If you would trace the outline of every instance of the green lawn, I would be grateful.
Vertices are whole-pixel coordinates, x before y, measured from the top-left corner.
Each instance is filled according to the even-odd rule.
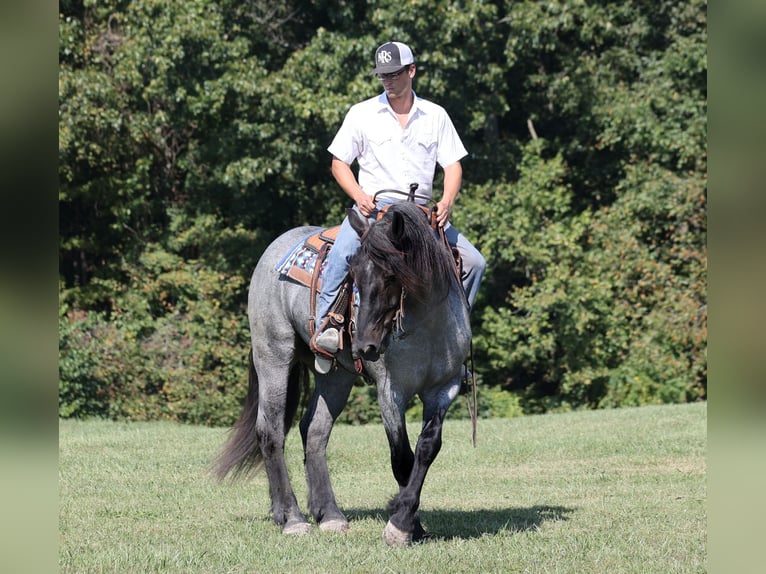
[[[382,426],[336,426],[330,443],[329,462],[338,501],[352,523],[347,536],[316,531],[307,537],[284,537],[269,518],[268,486],[263,473],[250,483],[218,484],[205,475],[207,465],[225,440],[225,430],[160,423],[119,423],[65,420],[60,422],[59,486],[60,490],[59,563],[61,572],[251,572],[255,573],[342,572],[452,573],[463,572],[661,573],[706,571],[706,403],[560,414],[479,421],[477,449],[472,448],[469,421],[446,421],[442,450],[425,483],[421,507],[422,522],[434,538],[407,549],[389,549],[381,539],[385,504],[396,488],[388,463],[388,448]],[[300,438],[295,428],[288,440],[287,455],[299,501],[306,502]]]

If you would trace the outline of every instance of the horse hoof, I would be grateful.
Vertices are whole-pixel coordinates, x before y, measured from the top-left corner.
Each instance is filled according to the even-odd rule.
[[[412,534],[401,530],[394,526],[389,519],[383,533],[383,538],[387,545],[393,547],[404,547],[409,546],[412,542]]]
[[[321,522],[319,526],[320,530],[328,532],[334,532],[344,534],[348,533],[349,529],[349,525],[347,521],[338,519],[334,519]]]
[[[307,522],[296,522],[294,523],[285,525],[283,529],[282,533],[286,535],[305,535],[311,533],[311,525]]]

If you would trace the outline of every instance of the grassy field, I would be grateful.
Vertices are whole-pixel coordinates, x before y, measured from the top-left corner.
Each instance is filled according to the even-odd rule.
[[[60,421],[59,567],[62,572],[134,572],[373,573],[492,572],[643,573],[706,572],[706,404],[693,404],[548,415],[479,421],[477,449],[472,448],[469,421],[447,421],[443,448],[427,479],[421,503],[422,522],[433,538],[407,549],[389,549],[381,539],[386,501],[397,490],[388,464],[388,450],[382,426],[337,426],[330,442],[329,462],[338,501],[350,519],[351,531],[346,536],[315,531],[307,537],[284,537],[269,518],[268,486],[263,473],[248,484],[218,484],[206,476],[206,466],[225,440],[225,430],[158,423],[123,424],[94,421]],[[300,438],[295,429],[288,438],[287,454],[299,500],[305,502]]]

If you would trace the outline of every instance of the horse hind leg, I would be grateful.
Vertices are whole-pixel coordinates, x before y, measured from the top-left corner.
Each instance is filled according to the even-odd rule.
[[[407,546],[423,537],[425,533],[420,523],[418,511],[421,493],[427,472],[441,449],[443,420],[446,414],[446,409],[441,409],[434,415],[424,427],[421,433],[416,446],[414,463],[407,484],[401,488],[399,493],[388,505],[389,519],[383,532],[383,539],[389,546],[398,547]]]
[[[344,407],[354,380],[354,376],[348,376],[339,371],[329,375],[317,377],[317,385],[309,407],[300,424],[305,456],[305,468],[308,491],[309,510],[322,531],[345,533],[349,530],[348,520],[338,507],[330,480],[326,457],[326,449],[334,422]]]
[[[260,397],[260,405],[256,425],[260,448],[269,483],[269,490],[271,501],[271,511],[273,519],[277,525],[282,526],[283,533],[289,535],[298,535],[310,532],[311,526],[299,508],[295,494],[291,485],[284,455],[285,439],[293,418],[285,415],[294,411],[295,397],[289,396],[300,388],[295,383],[296,372],[288,374],[283,367],[279,369],[261,369],[264,374],[264,380],[276,381],[290,379],[287,394],[278,392],[261,392]]]
[[[284,534],[291,535],[305,534],[311,531],[311,527],[306,518],[300,510],[290,482],[283,454],[284,440],[279,438],[279,432],[272,428],[276,432],[264,431],[261,436],[261,447],[264,451],[264,459],[266,472],[268,477],[271,502],[271,512],[274,522],[281,527]],[[267,422],[265,426],[271,426]]]

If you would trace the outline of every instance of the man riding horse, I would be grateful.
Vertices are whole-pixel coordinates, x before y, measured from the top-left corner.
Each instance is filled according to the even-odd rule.
[[[462,169],[460,161],[467,153],[447,112],[440,106],[417,96],[412,87],[416,66],[411,48],[400,42],[388,42],[376,49],[374,73],[382,81],[383,93],[351,107],[328,150],[333,155],[331,167],[333,176],[342,189],[356,203],[352,208],[372,222],[384,206],[403,199],[402,195],[392,192],[376,193],[382,190],[416,190],[415,201],[425,203],[431,199],[436,163],[444,170],[443,192],[435,207],[436,220],[450,244],[459,251],[462,261],[462,284],[471,308],[476,297],[485,267],[484,257],[448,220],[461,185]],[[332,365],[332,356],[339,349],[341,320],[332,312],[332,306],[347,275],[351,256],[359,249],[359,238],[346,217],[328,257],[316,310],[319,326],[312,340],[312,348],[316,354],[315,367],[319,373],[327,373]],[[359,175],[358,182],[351,168],[353,161],[358,161]]]
[[[268,477],[272,519],[289,535],[307,534],[316,525],[322,531],[347,532],[349,521],[336,502],[327,464],[326,450],[334,422],[343,410],[360,371],[374,387],[389,444],[391,468],[399,490],[387,507],[389,517],[382,536],[390,546],[405,546],[425,536],[419,513],[421,492],[429,469],[440,451],[445,415],[460,391],[471,340],[469,307],[476,295],[485,263],[480,253],[447,222],[462,180],[459,160],[467,154],[444,109],[416,97],[410,86],[416,70],[410,48],[394,41],[377,48],[375,71],[383,82],[385,93],[351,108],[330,150],[333,155],[333,172],[341,187],[355,200],[330,252],[329,276],[324,276],[320,310],[327,316],[338,287],[350,272],[357,288],[354,337],[350,346],[339,350],[339,325],[326,318],[320,338],[311,336],[316,315],[305,299],[316,290],[283,271],[295,261],[318,261],[300,248],[325,229],[301,227],[286,231],[264,251],[252,275],[247,299],[251,346],[248,390],[242,412],[214,466],[218,478],[244,476],[263,466]],[[308,390],[308,366],[321,360],[305,412],[300,420],[310,521],[297,502],[284,455],[285,438],[301,408],[303,392]],[[420,206],[401,199],[397,192],[383,192],[376,203],[375,190],[408,190],[411,183],[419,186],[411,198],[419,203],[429,202],[436,162],[445,168],[444,191],[428,222]],[[414,396],[423,402],[423,424],[413,453],[404,413]],[[463,256],[463,274],[459,281],[445,237]],[[359,184],[348,167],[356,158],[359,162]],[[381,219],[373,217],[387,203],[392,203]],[[318,343],[327,355],[315,360]],[[330,368],[334,361],[342,368]]]

